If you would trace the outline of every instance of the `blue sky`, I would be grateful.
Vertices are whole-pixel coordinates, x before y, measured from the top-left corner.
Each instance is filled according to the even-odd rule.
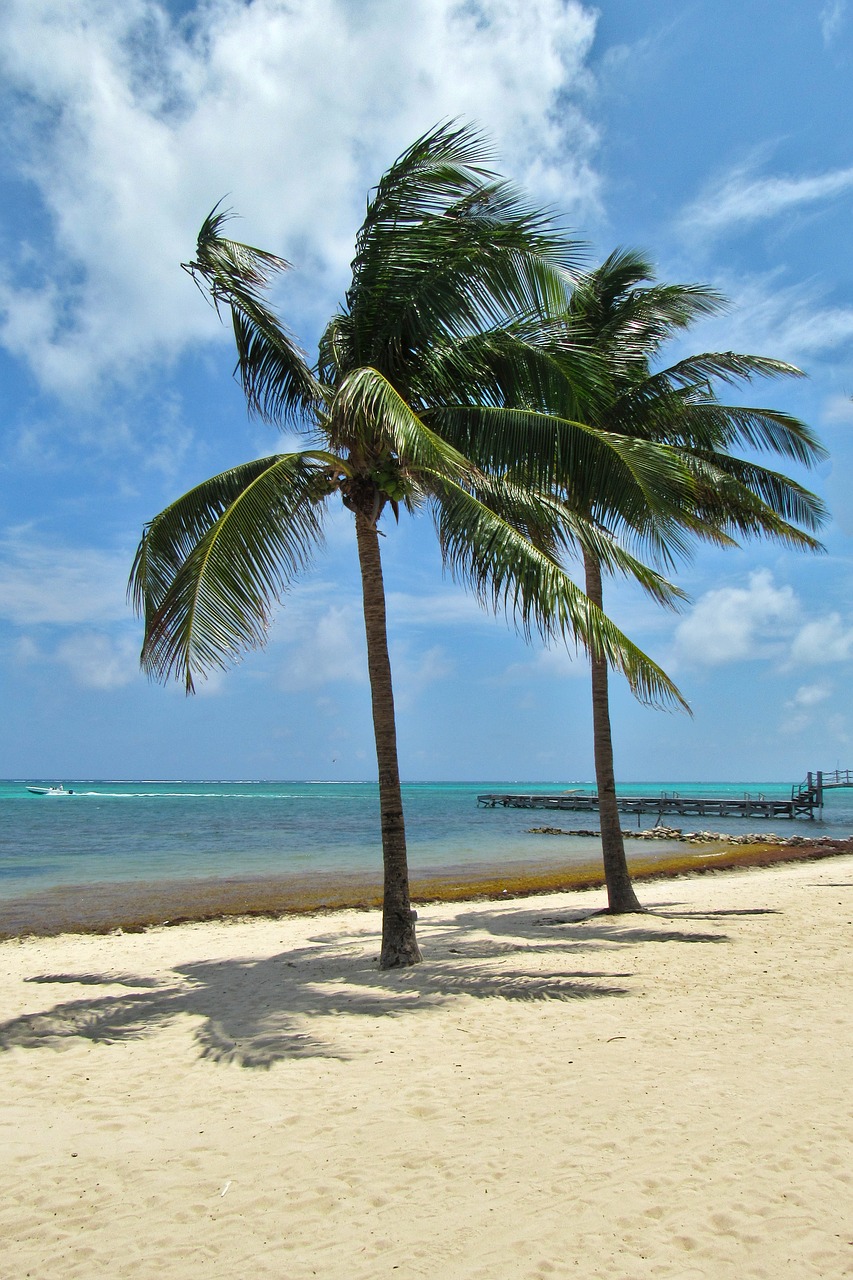
[[[191,698],[150,683],[138,672],[139,626],[125,603],[126,577],[143,522],[202,477],[281,447],[273,430],[245,416],[229,337],[178,265],[191,256],[200,219],[224,195],[241,215],[238,234],[294,263],[276,303],[308,351],[343,292],[367,189],[413,137],[451,115],[478,122],[493,138],[503,172],[564,212],[595,263],[619,244],[646,250],[667,280],[712,283],[732,301],[728,314],[697,326],[671,355],[733,348],[797,362],[809,380],[752,388],[752,401],[790,410],[812,424],[832,458],[805,479],[831,506],[824,557],[798,555],[770,545],[699,554],[677,577],[692,599],[680,616],[662,613],[629,588],[608,589],[611,615],[680,682],[694,717],[643,709],[616,680],[613,711],[618,773],[624,779],[798,779],[809,769],[853,766],[853,501],[852,6],[842,0],[669,0],[583,4],[560,0],[271,0],[164,3],[153,0],[7,0],[0,15],[3,129],[0,139],[0,369],[2,373],[0,527],[0,777],[374,778],[375,773],[353,536],[345,511],[330,523],[327,551],[285,601],[266,647]],[[404,778],[568,780],[593,776],[587,665],[581,656],[527,645],[443,578],[431,524],[426,519],[389,528],[384,547]]]

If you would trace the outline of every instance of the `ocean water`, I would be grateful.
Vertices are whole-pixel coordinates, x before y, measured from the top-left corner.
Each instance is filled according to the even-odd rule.
[[[0,899],[19,899],[65,887],[126,882],[146,883],[345,872],[378,873],[381,863],[377,786],[369,783],[301,782],[110,782],[63,779],[73,796],[45,797],[28,794],[24,780],[0,782]],[[597,827],[597,814],[478,808],[476,795],[486,792],[554,792],[593,785],[587,779],[549,782],[410,783],[403,785],[410,864],[413,874],[450,869],[497,869],[509,863],[588,862],[600,856],[600,841],[580,836],[556,839],[528,833],[530,827],[548,825],[571,829]],[[853,789],[828,792],[822,816],[812,821],[666,817],[665,823],[688,830],[700,827],[738,835],[749,831],[844,836],[853,834]],[[661,792],[739,797],[745,795],[790,798],[791,783],[640,782],[620,785],[622,795],[657,795]],[[628,847],[647,856],[655,846],[631,842]],[[638,818],[624,814],[623,828],[635,829]],[[654,826],[654,814],[641,825]]]

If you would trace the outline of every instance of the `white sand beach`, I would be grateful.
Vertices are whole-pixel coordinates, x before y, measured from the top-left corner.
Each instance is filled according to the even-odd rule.
[[[375,912],[164,927],[143,933],[27,939],[3,943],[0,1085],[3,1100],[0,1276],[57,1280],[98,1277],[274,1277],[278,1280],[416,1280],[551,1280],[555,1277],[772,1279],[853,1275],[850,1082],[853,1059],[850,989],[853,856],[642,885],[648,916],[614,919],[590,914],[604,903],[601,892],[423,907],[419,935],[426,959],[417,969],[380,974]]]

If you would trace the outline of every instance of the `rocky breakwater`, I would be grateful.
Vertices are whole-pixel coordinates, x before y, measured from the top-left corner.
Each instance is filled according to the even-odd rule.
[[[685,832],[681,829],[659,825],[645,830],[623,830],[622,834],[625,839],[652,841],[675,841],[691,844],[764,845],[783,847],[810,847],[818,845],[825,845],[831,848],[844,848],[851,844],[851,839],[841,840],[819,835],[811,836],[800,835],[782,836],[772,832],[750,833],[738,835],[708,831]],[[531,834],[600,838],[600,831],[591,829],[564,829],[552,827],[536,827],[527,830]]]

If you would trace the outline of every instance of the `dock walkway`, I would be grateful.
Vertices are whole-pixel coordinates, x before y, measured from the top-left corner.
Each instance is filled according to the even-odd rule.
[[[841,787],[853,787],[853,771],[849,770],[809,772],[803,782],[792,786],[790,799],[766,797],[763,793],[744,793],[743,797],[686,796],[673,792],[647,796],[618,796],[617,803],[620,812],[641,816],[650,814],[704,817],[708,816],[770,819],[775,818],[794,819],[798,817],[814,818],[816,809],[822,809],[824,790]],[[582,812],[598,812],[598,793],[577,790],[553,794],[541,793],[485,793],[477,797],[478,806]]]
[[[619,812],[642,816],[646,814],[693,816],[776,818],[792,819],[795,815],[794,800],[768,799],[762,796],[745,796],[741,798],[695,797],[662,794],[657,796],[617,797]],[[598,797],[596,793],[574,794],[541,794],[487,793],[477,796],[477,806],[585,812],[598,812]]]

